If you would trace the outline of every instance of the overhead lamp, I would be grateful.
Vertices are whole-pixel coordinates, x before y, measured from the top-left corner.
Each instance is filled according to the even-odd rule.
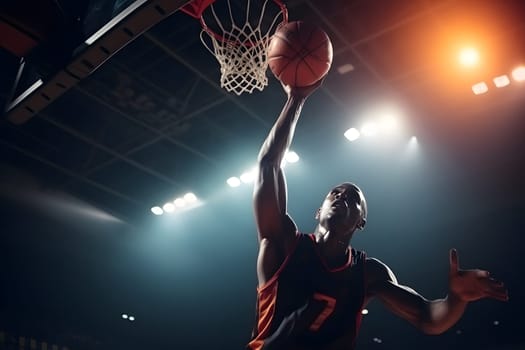
[[[508,76],[506,75],[500,75],[502,76],[498,76],[493,79],[494,85],[499,88],[507,86],[510,84],[510,80]]]
[[[344,134],[344,137],[348,139],[348,140],[352,142],[356,140],[360,137],[360,131],[355,128],[351,128],[347,130],[346,130]]]
[[[164,212],[162,208],[158,206],[155,206],[151,208],[151,212],[155,215],[162,215]]]
[[[227,184],[231,187],[236,187],[240,186],[241,182],[239,178],[237,177],[231,177],[226,180]]]
[[[472,90],[475,95],[478,95],[486,93],[488,91],[488,87],[486,83],[484,82],[480,82],[473,85],[472,86]]]
[[[516,68],[512,71],[512,76],[515,81],[525,81],[525,66],[521,66]]]

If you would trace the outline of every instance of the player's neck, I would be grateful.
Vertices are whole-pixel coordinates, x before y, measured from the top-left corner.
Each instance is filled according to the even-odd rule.
[[[318,227],[315,234],[318,250],[322,257],[329,266],[330,267],[335,267],[343,265],[347,262],[350,239],[351,235],[345,236],[338,235]]]

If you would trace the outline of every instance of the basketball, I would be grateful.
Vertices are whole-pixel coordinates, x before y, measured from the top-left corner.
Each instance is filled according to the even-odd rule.
[[[278,80],[280,80],[283,84],[295,87],[302,87],[312,85],[326,75],[331,66],[333,55],[333,48],[329,37],[323,30],[316,26],[302,21],[296,21],[285,24],[275,32],[271,40],[268,50],[268,59],[269,67]]]

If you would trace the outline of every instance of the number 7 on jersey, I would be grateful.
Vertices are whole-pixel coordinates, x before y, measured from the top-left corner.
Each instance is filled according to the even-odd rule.
[[[336,304],[336,299],[327,295],[319,293],[314,293],[313,298],[316,300],[322,301],[326,303],[324,308],[314,321],[309,328],[310,331],[316,331],[320,328],[327,318],[331,315],[335,308]]]

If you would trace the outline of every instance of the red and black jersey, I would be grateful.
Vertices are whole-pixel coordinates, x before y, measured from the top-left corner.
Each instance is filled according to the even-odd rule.
[[[299,234],[290,253],[274,276],[264,285],[257,288],[257,319],[252,340],[249,343],[247,348],[252,350],[326,350],[353,349],[361,321],[361,312],[365,298],[365,253],[350,248],[347,264],[335,269],[329,269],[318,252],[314,235]]]

